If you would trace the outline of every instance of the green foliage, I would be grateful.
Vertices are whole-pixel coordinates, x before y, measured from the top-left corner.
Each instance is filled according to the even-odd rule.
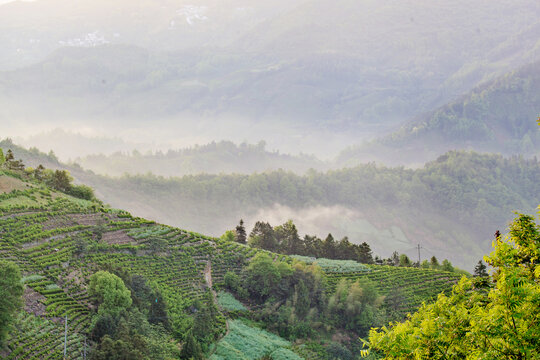
[[[254,227],[249,236],[249,242],[250,246],[256,247],[272,251],[276,249],[278,245],[274,230],[270,224],[266,222],[257,221],[254,226]]]
[[[224,284],[226,288],[234,292],[237,292],[240,286],[240,280],[239,276],[235,273],[231,271],[227,271],[225,275],[224,276]]]
[[[71,185],[68,191],[67,192],[68,194],[78,198],[91,201],[95,199],[94,191],[91,187],[84,185]]]
[[[22,305],[23,286],[21,282],[21,276],[19,267],[15,264],[4,260],[0,260],[0,345],[5,339],[7,334],[10,329],[16,314]]]
[[[247,289],[252,296],[260,301],[266,300],[271,294],[272,289],[277,285],[281,278],[280,272],[276,265],[268,254],[264,253],[258,253],[250,263],[246,270],[246,278],[245,285]]]
[[[0,147],[0,168],[5,162],[5,157],[2,149]]]
[[[345,273],[367,272],[371,271],[369,267],[352,260],[335,260],[323,258],[319,258],[317,259],[305,256],[293,255],[292,258],[305,262],[307,264],[313,264],[318,266],[326,272]]]
[[[271,354],[280,348],[286,348],[290,346],[289,342],[278,336],[257,328],[252,327],[239,320],[229,320],[229,334],[222,339],[218,344],[215,353],[209,358],[212,360],[238,359],[245,360],[256,360],[265,355],[269,355],[273,358]],[[280,352],[276,354],[276,359],[285,359],[296,360],[300,358],[289,352]]]
[[[96,348],[91,352],[90,359],[93,360],[142,360],[146,358],[146,346],[143,339],[140,336],[136,335],[130,338],[129,341],[111,339],[108,335],[105,335]]]
[[[338,343],[332,342],[326,349],[327,355],[327,359],[330,360],[353,360],[354,358],[351,352],[347,348],[342,345]]]
[[[425,305],[406,322],[394,324],[391,328],[384,327],[370,332],[369,343],[372,349],[382,352],[389,359],[415,359],[419,358],[442,359],[470,359],[493,358],[531,359],[539,357],[538,343],[540,331],[538,320],[538,305],[540,297],[540,287],[538,281],[540,274],[540,228],[531,216],[519,215],[510,226],[510,234],[505,240],[500,237],[494,242],[494,251],[485,259],[494,269],[495,286],[487,291],[474,291],[473,281],[465,277],[454,288],[450,296],[440,295],[435,304]]]
[[[114,316],[119,314],[131,306],[132,302],[131,293],[127,288],[121,278],[115,275],[105,271],[99,271],[91,276],[88,288],[88,294],[95,299],[96,302],[99,307],[98,310],[100,314],[110,314]]]
[[[243,219],[241,219],[238,226],[236,226],[235,233],[235,237],[236,241],[242,244],[246,244],[247,242],[247,238],[246,231],[244,225]]]
[[[231,294],[230,293],[221,291],[217,295],[217,297],[218,305],[225,310],[230,312],[243,311],[247,310],[245,306],[241,303]]]
[[[328,257],[333,259],[350,260],[354,260],[366,263],[373,263],[372,251],[369,245],[365,242],[359,245],[350,243],[346,236],[341,241],[336,242],[330,233],[324,241],[316,236],[305,235],[303,239],[300,238],[296,227],[292,220],[289,220],[282,225],[272,228],[270,224],[258,221],[255,225],[250,235],[250,239],[249,243],[251,246],[290,255],[296,255],[314,257]]]
[[[404,254],[401,254],[399,258],[399,265],[403,267],[409,267],[413,264],[412,263],[408,256]]]
[[[351,284],[343,278],[338,285],[333,296],[330,297],[328,305],[329,317],[338,327],[342,327],[349,330],[353,330],[362,336],[366,335],[369,329],[381,321],[381,316],[379,312],[378,306],[382,303],[383,297],[379,296],[375,286],[372,282],[366,279],[361,279]]]
[[[200,345],[190,331],[186,336],[186,338],[181,350],[180,355],[180,359],[193,360],[203,360],[203,354]]]
[[[236,234],[235,232],[231,230],[227,230],[220,238],[224,241],[230,241],[228,242],[236,241]]]
[[[73,179],[67,170],[56,170],[54,171],[46,171],[46,183],[54,189],[67,193],[68,193],[71,188],[71,183]]]

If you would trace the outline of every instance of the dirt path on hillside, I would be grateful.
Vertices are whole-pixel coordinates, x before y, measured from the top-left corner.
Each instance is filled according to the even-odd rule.
[[[221,312],[224,309],[221,309],[217,300],[217,295],[215,291],[212,286],[213,282],[212,275],[212,267],[211,262],[212,261],[208,260],[203,273],[204,273],[204,279],[212,294],[214,303],[218,308]],[[226,319],[226,330],[225,334],[218,339],[215,343],[216,345],[208,355],[208,357],[212,356],[214,352],[215,352],[217,348],[217,344],[226,336],[229,334],[229,326],[228,319]]]

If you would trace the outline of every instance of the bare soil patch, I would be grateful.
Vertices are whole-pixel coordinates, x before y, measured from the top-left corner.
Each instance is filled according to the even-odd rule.
[[[24,290],[23,296],[24,300],[24,310],[29,313],[31,313],[37,316],[43,316],[46,312],[46,308],[45,304],[46,298],[31,288],[26,286]]]
[[[8,193],[14,190],[24,190],[28,188],[27,183],[24,182],[18,179],[8,176],[0,176],[0,193]]]
[[[104,233],[101,240],[109,244],[119,244],[117,245],[126,244],[130,244],[135,245],[137,244],[135,240],[129,236],[122,230],[118,230],[116,231],[108,232]]]

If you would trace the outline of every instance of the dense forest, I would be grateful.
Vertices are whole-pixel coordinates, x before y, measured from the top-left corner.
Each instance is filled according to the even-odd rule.
[[[352,359],[363,346],[358,336],[367,337],[369,328],[403,318],[407,312],[418,307],[422,301],[432,299],[441,291],[447,293],[460,276],[443,268],[423,268],[362,264],[356,261],[290,257],[259,249],[256,231],[249,235],[249,246],[225,239],[218,239],[136,218],[124,211],[112,209],[87,194],[76,192],[66,172],[27,167],[10,152],[0,160],[0,229],[2,236],[0,251],[0,345],[0,353],[8,359],[57,358],[66,348],[68,360],[83,357],[91,359],[224,359],[268,356],[272,359]],[[294,229],[286,225],[276,227],[280,240]]]
[[[218,239],[154,223],[108,207],[94,198],[93,193],[77,191],[66,171],[27,167],[9,151],[0,155],[0,229],[3,235],[0,250],[0,320],[0,350],[7,359],[59,357],[63,347],[69,351],[67,358],[112,359],[222,359],[243,358],[348,360],[362,357],[400,359],[420,356],[437,359],[456,359],[469,354],[503,354],[510,357],[533,359],[537,356],[538,321],[537,317],[540,228],[531,216],[519,214],[511,224],[508,236],[495,232],[494,251],[484,259],[494,269],[492,278],[480,260],[473,275],[458,273],[447,260],[439,265],[436,259],[414,266],[405,255],[381,261],[374,259],[367,244],[352,245],[345,239],[335,243],[329,235],[324,241],[307,235],[302,241],[292,221],[272,228],[268,223],[258,222],[248,236],[242,222],[231,232]],[[353,251],[362,262],[345,259]],[[64,335],[61,329],[69,319],[71,325]],[[318,255],[330,256],[336,260],[312,257]],[[401,324],[406,314],[418,310]],[[294,255],[279,255],[268,250]]]
[[[54,156],[40,153],[37,149],[27,150],[15,146],[12,142],[4,140],[0,145],[4,150],[11,147],[30,166],[35,167],[42,162],[46,167],[68,169],[75,180],[92,186],[100,198],[106,198],[111,205],[125,208],[140,215],[174,225],[184,226],[217,236],[230,229],[242,218],[250,227],[258,220],[269,221],[262,209],[271,209],[266,214],[284,212],[287,218],[276,220],[284,223],[290,216],[304,232],[324,235],[329,232],[340,238],[347,235],[352,243],[368,242],[375,252],[387,258],[395,250],[411,255],[416,254],[415,246],[420,242],[427,250],[427,255],[446,258],[469,271],[479,258],[489,250],[494,227],[504,230],[504,224],[509,223],[513,210],[528,213],[534,210],[538,202],[540,165],[536,159],[512,158],[469,152],[450,152],[418,169],[392,168],[367,164],[347,169],[322,172],[310,170],[304,176],[281,170],[254,174],[189,175],[179,178],[166,178],[153,175],[129,175],[118,178],[98,176],[74,166],[62,165]],[[294,213],[318,208],[324,216],[315,220],[325,227],[308,226]],[[293,210],[286,213],[277,204]]]
[[[425,114],[414,117],[394,133],[360,146],[350,148],[342,152],[337,159],[337,163],[350,165],[366,159],[382,161],[387,164],[403,164],[420,163],[451,149],[470,149],[510,155],[520,154],[529,157],[540,155],[540,130],[532,120],[538,117],[538,105],[540,101],[540,62],[535,62],[480,85],[459,98]]]

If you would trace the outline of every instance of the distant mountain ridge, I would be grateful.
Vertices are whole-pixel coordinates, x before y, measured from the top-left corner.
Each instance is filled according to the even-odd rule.
[[[408,170],[401,167],[389,168],[368,164],[346,169],[323,172],[308,171],[304,176],[281,170],[248,175],[234,174],[206,174],[169,178],[160,177],[151,174],[113,178],[96,175],[77,166],[61,164],[57,159],[34,150],[29,151],[3,140],[0,147],[10,148],[30,166],[36,166],[41,163],[50,168],[64,168],[69,170],[78,182],[92,186],[100,198],[105,198],[114,207],[126,209],[138,215],[172,225],[180,225],[218,236],[243,218],[249,228],[257,219],[281,223],[291,218],[307,233],[323,234],[331,231],[337,238],[347,235],[352,243],[368,241],[374,250],[386,257],[395,249],[416,256],[414,248],[420,242],[432,254],[448,259],[462,268],[470,268],[490,247],[493,232],[498,229],[504,231],[512,211],[533,212],[538,203],[540,168],[539,161],[465,152],[450,152],[416,170]]]
[[[53,122],[90,123],[95,127],[123,129],[127,123],[132,128],[153,129],[148,120],[165,123],[176,131],[204,121],[206,130],[215,129],[212,139],[230,129],[230,135],[255,124],[268,126],[259,132],[273,133],[282,128],[280,136],[294,145],[297,134],[320,132],[320,142],[329,134],[341,133],[347,135],[346,144],[379,136],[409,118],[448,102],[482,82],[540,58],[538,34],[540,7],[535,0],[520,0],[510,3],[417,0],[406,4],[393,1],[363,2],[341,0],[337,3],[330,0],[259,3],[248,6],[238,1],[224,5],[214,0],[202,5],[207,20],[193,20],[191,26],[185,17],[189,10],[177,12],[192,3],[164,1],[80,3],[81,8],[66,0],[56,0],[45,5],[38,2],[5,4],[0,19],[0,44],[5,50],[6,62],[17,64],[19,69],[0,72],[0,115],[12,127],[21,122],[31,126],[45,118]],[[101,46],[63,47],[59,42],[72,45],[89,34],[108,40]],[[52,27],[46,15],[58,7],[65,16]],[[28,30],[21,36],[20,28]],[[233,127],[231,119],[238,121]]]
[[[343,151],[338,158],[338,163],[350,165],[360,161],[377,160],[386,163],[410,163],[414,161],[421,162],[426,161],[446,151],[456,149],[467,149],[511,155],[536,156],[540,155],[540,130],[535,122],[540,115],[540,62],[534,62],[479,86],[457,99],[432,111],[414,118],[395,132],[370,143]]]

